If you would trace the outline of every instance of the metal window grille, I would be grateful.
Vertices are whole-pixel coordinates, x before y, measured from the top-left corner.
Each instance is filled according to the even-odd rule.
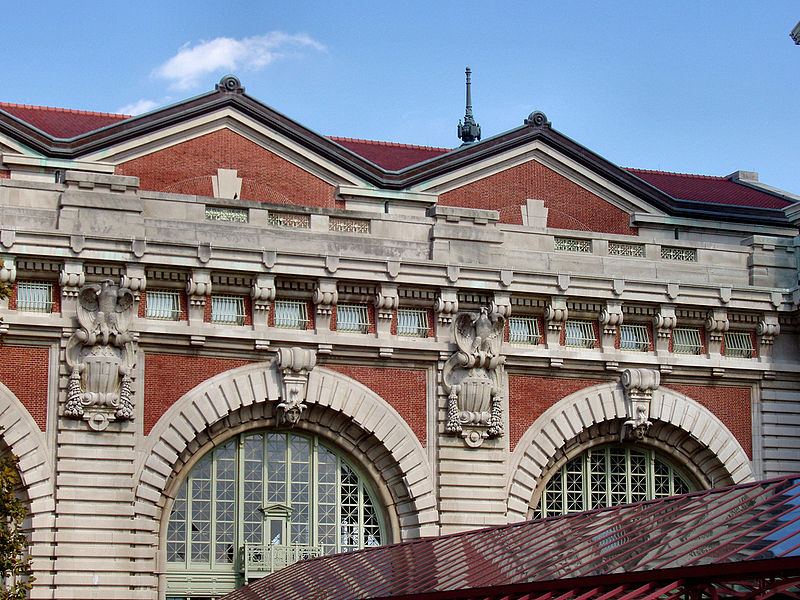
[[[205,219],[218,221],[242,223],[247,223],[249,219],[247,209],[233,208],[231,207],[205,206]]]
[[[692,248],[670,247],[661,246],[661,259],[688,262],[697,262],[697,250]]]
[[[588,253],[592,253],[592,241],[586,239],[559,237],[554,237],[555,250]]]
[[[309,324],[307,302],[299,300],[275,300],[274,327],[289,329],[298,329],[305,330]]]
[[[427,337],[429,330],[427,310],[417,309],[397,309],[397,335],[411,337]]]
[[[654,451],[615,446],[590,449],[568,462],[554,474],[545,486],[536,513],[537,518],[582,511],[691,492],[694,488],[682,474]]]
[[[167,526],[166,547],[168,565],[167,585],[170,595],[185,596],[191,583],[184,576],[192,572],[214,573],[217,577],[244,571],[245,580],[261,576],[303,558],[379,545],[385,540],[385,532],[369,486],[344,459],[317,438],[285,432],[243,433],[207,453],[190,471],[175,498]]]
[[[565,324],[565,346],[571,347],[594,348],[596,343],[596,338],[592,321],[567,320]]]
[[[369,233],[369,221],[364,219],[357,219],[337,217],[329,217],[329,230],[331,231],[367,234]]]
[[[301,214],[277,212],[270,212],[268,216],[268,224],[270,225],[294,228],[310,228],[310,217],[306,214]]]
[[[539,344],[541,339],[539,328],[538,319],[534,317],[515,317],[513,316],[509,318],[509,342],[515,344]]]
[[[336,311],[336,326],[338,331],[364,333],[368,333],[369,325],[368,311],[366,305],[347,304],[338,304]]]
[[[245,321],[245,305],[244,298],[239,296],[234,296],[212,295],[211,300],[212,304],[211,321],[213,323],[239,325],[243,325]]]
[[[754,348],[752,342],[752,338],[750,332],[726,332],[724,335],[724,344],[725,346],[724,355],[729,357],[750,358],[754,356]]]
[[[29,312],[48,313],[52,312],[53,302],[53,287],[52,283],[33,281],[19,281],[17,284],[17,309],[23,311]]]
[[[608,242],[608,252],[610,256],[645,257],[645,248],[644,244],[631,243],[615,242]]]
[[[686,354],[697,355],[702,353],[702,343],[699,330],[692,328],[674,328],[672,335],[672,340],[673,352],[677,354]]]
[[[145,298],[146,307],[145,314],[146,318],[153,319],[178,321],[180,314],[180,292],[167,290],[147,290]]]
[[[622,324],[620,327],[620,339],[619,348],[622,350],[645,352],[650,349],[650,338],[648,330],[645,325],[627,324]]]

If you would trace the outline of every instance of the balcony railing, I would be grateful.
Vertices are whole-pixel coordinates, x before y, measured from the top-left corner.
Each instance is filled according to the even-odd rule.
[[[321,556],[323,552],[321,546],[303,545],[282,545],[246,543],[243,549],[244,553],[243,562],[244,578],[246,582],[254,578],[258,578],[278,570],[301,560]]]

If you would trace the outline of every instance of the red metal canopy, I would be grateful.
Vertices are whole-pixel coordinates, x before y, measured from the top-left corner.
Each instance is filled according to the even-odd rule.
[[[284,569],[229,594],[225,600],[362,600],[371,599],[416,600],[649,600],[683,597],[735,598],[800,597],[800,474],[782,478],[616,507],[532,521],[307,560]]]

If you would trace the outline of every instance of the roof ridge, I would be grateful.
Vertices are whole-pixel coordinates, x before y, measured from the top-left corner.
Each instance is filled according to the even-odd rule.
[[[398,147],[412,149],[419,149],[451,152],[451,148],[436,147],[420,145],[372,140],[334,136],[327,136],[331,141],[357,142],[380,146]]]
[[[11,108],[18,108],[39,110],[43,110],[76,114],[96,116],[115,117],[119,117],[121,120],[130,118],[132,115],[94,111],[90,111],[75,109],[23,104],[4,102],[0,102],[0,110],[6,107]]]
[[[659,170],[654,170],[629,167],[620,167],[626,170],[635,173],[661,174],[668,175],[675,175],[690,178],[707,179],[728,181],[729,179],[723,176],[715,176],[709,175],[674,172]]]

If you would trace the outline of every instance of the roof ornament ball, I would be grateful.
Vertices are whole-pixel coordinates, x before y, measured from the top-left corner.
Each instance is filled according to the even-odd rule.
[[[480,125],[476,123],[472,112],[471,89],[471,82],[470,80],[471,70],[468,66],[465,71],[466,75],[466,109],[463,124],[460,119],[457,129],[458,136],[464,143],[463,145],[472,143],[481,139],[481,134]]]
[[[551,122],[547,120],[545,113],[538,111],[534,111],[525,119],[524,124],[530,126],[539,127],[550,126]]]
[[[219,91],[233,93],[244,93],[244,88],[241,84],[240,80],[232,74],[229,74],[222,77],[220,81],[216,86],[216,90]]]

